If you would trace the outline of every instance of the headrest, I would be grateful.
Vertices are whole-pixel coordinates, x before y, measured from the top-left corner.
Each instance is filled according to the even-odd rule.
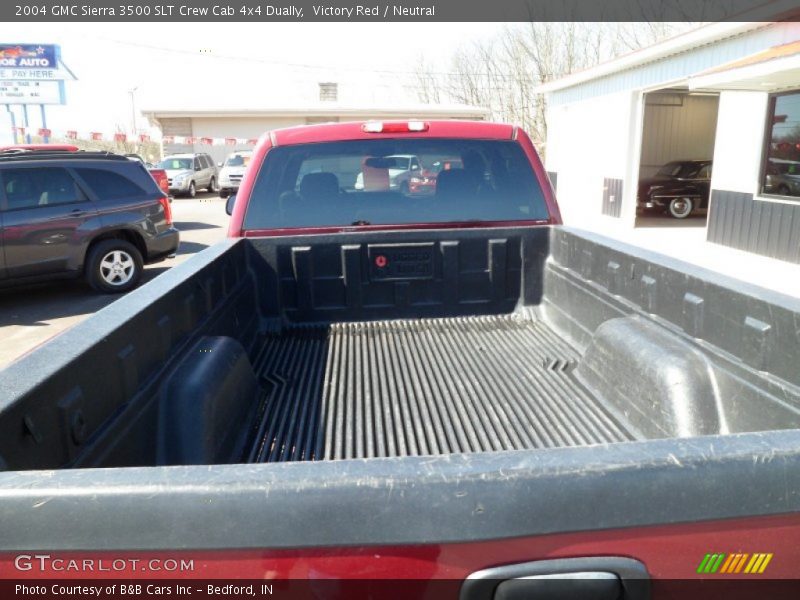
[[[317,172],[307,174],[302,178],[299,189],[300,195],[305,199],[310,199],[324,197],[329,197],[338,195],[340,189],[338,179],[335,174],[328,172]]]
[[[458,196],[471,196],[475,195],[477,188],[475,177],[470,173],[462,169],[450,169],[441,171],[437,176],[436,191],[437,196],[441,196],[451,198]]]

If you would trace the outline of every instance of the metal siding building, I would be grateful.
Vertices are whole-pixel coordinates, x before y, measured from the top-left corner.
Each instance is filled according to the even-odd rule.
[[[800,40],[800,23],[790,21],[771,23],[715,23],[540,87],[548,96],[546,167],[555,183],[565,222],[578,223],[604,215],[635,226],[639,178],[651,175],[658,165],[680,156],[687,159],[713,158],[707,240],[793,262],[800,262],[800,197],[780,197],[765,193],[765,147],[771,99],[778,93],[800,89],[800,46],[795,53],[789,45]],[[671,108],[668,93],[682,96]]]

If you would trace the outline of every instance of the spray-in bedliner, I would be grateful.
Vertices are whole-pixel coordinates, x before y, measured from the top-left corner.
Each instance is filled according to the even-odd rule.
[[[270,387],[261,420],[261,429],[248,460],[263,462],[446,454],[595,444],[633,440],[637,435],[613,415],[577,381],[571,371],[579,355],[543,322],[516,315],[330,324],[326,326],[295,327],[269,336],[256,366]]]

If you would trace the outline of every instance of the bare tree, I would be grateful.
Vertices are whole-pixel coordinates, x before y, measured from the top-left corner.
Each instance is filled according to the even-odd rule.
[[[513,122],[521,125],[531,134],[537,146],[542,150],[546,136],[546,100],[536,89],[540,85],[638,48],[651,44],[690,26],[686,23],[595,23],[573,22],[532,22],[505,27],[495,38],[462,46],[453,53],[448,71],[437,72],[435,67],[420,59],[415,81],[420,101],[437,103],[447,101],[487,107],[493,119]]]
[[[430,66],[426,64],[423,57],[419,56],[416,63],[420,66],[414,75],[417,92],[420,101],[426,103],[433,103],[437,104],[442,102],[442,97],[441,88],[437,81],[437,74],[433,72]]]

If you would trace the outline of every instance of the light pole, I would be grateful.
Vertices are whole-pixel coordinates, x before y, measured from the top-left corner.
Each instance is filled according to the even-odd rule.
[[[141,84],[129,90],[128,91],[131,101],[132,132],[135,136],[137,131],[136,125],[135,102],[135,92],[137,91]]]

